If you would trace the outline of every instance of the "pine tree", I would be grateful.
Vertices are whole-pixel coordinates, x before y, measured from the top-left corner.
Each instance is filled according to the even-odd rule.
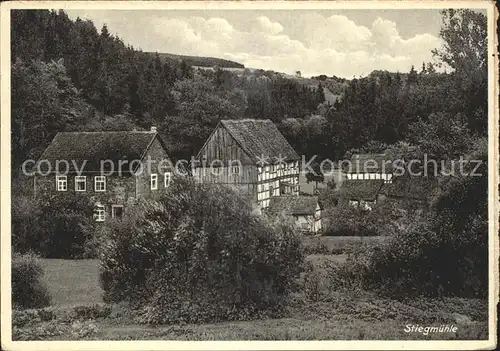
[[[428,63],[427,64],[427,72],[430,73],[435,73],[436,71],[433,64],[430,62]]]
[[[321,83],[322,82],[320,82],[316,90],[316,99],[315,104],[316,106],[324,102],[325,100],[325,96],[323,87]]]
[[[418,78],[417,73],[413,65],[412,64],[410,71],[408,75],[407,81],[411,84],[416,82]]]

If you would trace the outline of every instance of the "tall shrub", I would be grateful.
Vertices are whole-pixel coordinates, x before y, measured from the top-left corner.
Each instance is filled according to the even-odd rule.
[[[11,213],[11,227],[12,245],[13,251],[23,253],[31,251],[41,253],[40,247],[40,243],[44,241],[42,230],[38,224],[40,213],[40,208],[35,200],[31,196],[13,195],[11,204],[12,208]]]
[[[95,223],[93,217],[94,207],[90,197],[85,195],[74,196],[73,195],[47,195],[36,199],[25,197],[14,198],[12,205],[12,239],[14,250],[22,253],[32,251],[44,257],[55,258],[81,258],[85,252],[85,243],[90,240],[95,230]]]
[[[51,301],[51,297],[45,285],[41,279],[43,275],[43,270],[39,260],[34,254],[30,253],[22,255],[15,253],[12,256],[11,274],[12,278],[12,303],[14,307],[25,308],[41,308],[49,305]]]
[[[163,323],[185,321],[192,322],[247,318],[263,311],[277,311],[294,287],[295,281],[302,268],[303,256],[300,235],[287,225],[266,223],[263,218],[253,214],[249,200],[226,187],[213,184],[198,184],[189,179],[179,178],[171,186],[168,192],[159,201],[144,203],[136,215],[125,221],[110,224],[100,257],[102,266],[101,280],[107,301],[126,300],[143,309],[142,321],[150,323]]]
[[[432,211],[427,218],[417,222],[406,230],[400,231],[392,240],[389,245],[377,251],[364,253],[369,258],[365,275],[360,275],[367,285],[392,295],[452,295],[482,297],[487,295],[488,287],[488,205],[487,192],[488,188],[487,173],[487,142],[482,140],[477,145],[477,149],[468,159],[476,162],[466,164],[465,169],[469,174],[441,179],[442,190],[432,206]],[[477,162],[481,163],[472,175]]]
[[[325,225],[325,236],[390,236],[394,234],[400,226],[403,226],[409,217],[408,212],[405,208],[399,206],[390,200],[382,200],[373,206],[372,210],[365,209],[361,207],[357,207],[347,204],[341,204],[326,209],[323,213],[323,217]]]

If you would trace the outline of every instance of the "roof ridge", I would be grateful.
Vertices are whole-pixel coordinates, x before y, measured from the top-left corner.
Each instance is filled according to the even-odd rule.
[[[245,118],[243,119],[224,119],[220,121],[222,122],[273,122],[269,119],[259,119]]]
[[[342,183],[342,184],[346,183],[362,183],[366,184],[371,183],[380,183],[384,184],[385,183],[384,179],[367,179],[363,180],[355,179],[345,179]]]
[[[368,155],[372,155],[383,156],[387,156],[387,153],[355,153],[351,156],[355,157],[353,156]]]
[[[56,133],[58,134],[89,134],[108,133],[149,133],[153,134],[158,132],[150,131],[134,131],[124,130],[122,131],[66,131]]]

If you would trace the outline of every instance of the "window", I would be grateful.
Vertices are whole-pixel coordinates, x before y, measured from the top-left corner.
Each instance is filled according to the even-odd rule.
[[[58,175],[60,176],[56,176],[56,183],[57,191],[67,191],[67,176],[65,175]]]
[[[104,176],[95,176],[94,179],[94,188],[95,192],[102,192],[106,191],[106,177]]]
[[[112,205],[112,218],[121,219],[123,215],[123,205]]]
[[[156,174],[151,174],[150,178],[150,182],[151,190],[157,190],[158,188],[158,175]]]
[[[239,175],[240,172],[239,167],[237,164],[236,166],[232,166],[231,171],[232,174],[235,175]]]
[[[166,172],[165,174],[164,172],[164,186],[167,187],[170,185],[171,179],[171,174],[170,172]]]
[[[105,220],[105,209],[103,205],[99,203],[96,204],[96,205],[94,217],[96,222],[104,222]]]
[[[80,192],[85,192],[86,190],[86,177],[84,176],[76,176],[75,179],[75,191]]]

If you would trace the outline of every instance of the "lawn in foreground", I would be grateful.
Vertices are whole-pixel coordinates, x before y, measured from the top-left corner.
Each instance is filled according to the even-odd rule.
[[[43,259],[41,260],[44,271],[44,280],[52,297],[52,305],[62,307],[69,307],[81,305],[88,305],[102,303],[102,291],[99,284],[99,261],[95,259],[67,260],[60,259]]]
[[[36,321],[31,324],[13,328],[14,340],[149,340],[153,339],[172,340],[311,340],[410,339],[487,339],[487,301],[475,299],[453,298],[438,299],[424,298],[400,301],[379,297],[372,293],[344,291],[332,291],[326,298],[319,301],[310,301],[301,292],[282,318],[250,321],[240,321],[203,324],[151,326],[135,323],[128,310],[122,306],[114,306],[112,316],[93,320],[81,319],[67,321],[60,317],[47,321]],[[99,286],[99,269],[97,260],[62,260],[44,259],[45,279],[53,296],[53,309],[56,315],[60,313],[67,315],[74,306],[89,306],[102,302],[102,292]],[[432,334],[408,333],[404,331],[406,324],[417,324],[427,326],[438,326],[444,323],[453,324],[458,328],[457,333]],[[307,259],[317,265],[327,260],[334,262],[341,262],[345,260],[345,255],[310,255]]]
[[[368,236],[364,237],[358,236],[313,236],[304,238],[303,242],[306,247],[315,247],[319,245],[324,246],[330,253],[339,254],[347,254],[355,248],[363,245],[372,246],[381,246],[388,242],[392,238],[389,236]]]

